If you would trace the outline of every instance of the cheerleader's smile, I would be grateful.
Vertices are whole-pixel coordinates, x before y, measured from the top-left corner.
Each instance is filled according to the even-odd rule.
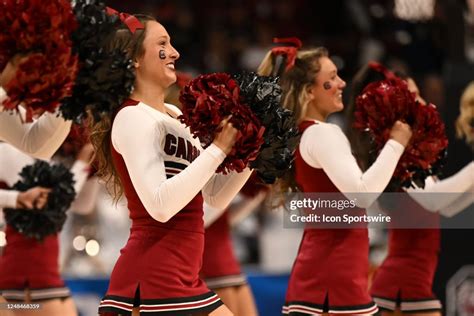
[[[153,21],[149,21],[147,24],[147,29],[143,45],[144,51],[143,56],[138,59],[136,67],[136,71],[140,73],[140,77],[151,79],[151,82],[155,82],[164,88],[168,87],[176,81],[177,77],[176,78],[175,62],[181,56],[171,44],[171,39],[165,28],[160,23]]]
[[[327,57],[322,57],[320,60],[321,69],[315,79],[315,83],[311,88],[309,92],[312,97],[311,106],[312,106],[324,117],[332,113],[342,111],[344,107],[342,96],[343,90],[347,84],[338,76],[336,65]]]

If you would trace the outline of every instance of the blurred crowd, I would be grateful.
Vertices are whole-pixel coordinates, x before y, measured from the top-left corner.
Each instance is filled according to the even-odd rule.
[[[474,6],[470,0],[437,1],[431,0],[396,1],[392,0],[345,0],[323,1],[295,0],[245,0],[241,1],[231,0],[220,1],[214,0],[195,1],[183,0],[146,0],[138,2],[110,0],[109,5],[125,12],[150,14],[157,17],[171,35],[173,44],[182,55],[178,63],[179,70],[196,74],[206,72],[234,72],[242,70],[255,70],[272,44],[272,37],[298,36],[307,47],[321,45],[327,47],[334,58],[343,78],[349,80],[358,69],[369,60],[379,60],[392,67],[401,68],[414,75],[418,82],[422,82],[422,94],[440,106],[444,103],[441,76],[446,59],[459,59],[458,43],[453,43],[458,26],[454,22],[461,23],[465,20],[465,61],[474,63],[472,14],[468,13],[468,5]],[[424,16],[422,12],[432,9],[431,16]],[[398,17],[403,9],[408,20]]]

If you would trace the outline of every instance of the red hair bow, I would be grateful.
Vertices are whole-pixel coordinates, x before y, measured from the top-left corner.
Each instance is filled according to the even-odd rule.
[[[287,71],[294,66],[298,49],[302,47],[302,43],[301,40],[295,37],[291,37],[289,38],[274,38],[272,43],[286,44],[285,46],[281,46],[275,47],[271,50],[272,54],[276,56],[279,55],[286,57],[286,66],[285,71]]]
[[[128,28],[133,35],[135,33],[137,29],[144,29],[144,25],[134,16],[130,14],[126,13],[119,12],[109,7],[106,7],[106,13],[109,15],[117,15],[120,19]]]

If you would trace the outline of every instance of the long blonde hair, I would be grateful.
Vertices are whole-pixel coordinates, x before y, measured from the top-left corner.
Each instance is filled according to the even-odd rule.
[[[471,81],[465,89],[461,97],[460,102],[460,114],[456,121],[456,134],[459,139],[465,137],[467,142],[470,144],[474,144],[474,138],[471,132],[471,121],[474,120],[474,81]]]
[[[310,102],[309,88],[314,85],[316,76],[321,70],[320,59],[328,56],[328,52],[326,48],[322,47],[298,51],[295,61],[294,66],[285,72],[280,77],[280,83],[282,90],[282,106],[287,109],[293,111],[298,124],[305,117],[308,106]],[[286,174],[273,185],[272,189],[273,195],[279,195],[278,204],[284,204],[285,193],[299,191],[295,178],[293,166]],[[274,73],[276,65],[276,58],[270,50],[266,55],[258,69],[258,74],[268,76]]]

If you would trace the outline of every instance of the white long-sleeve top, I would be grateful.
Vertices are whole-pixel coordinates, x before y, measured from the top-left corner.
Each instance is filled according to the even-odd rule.
[[[407,191],[413,199],[427,210],[435,212],[438,211],[443,215],[448,216],[453,216],[470,204],[474,202],[474,195],[473,191],[474,183],[474,162],[471,162],[455,174],[452,176],[445,179],[436,181],[433,177],[429,177],[426,179],[424,188],[410,188]],[[440,194],[437,196],[433,194]]]
[[[474,203],[474,185],[472,185],[467,191],[467,192],[463,194],[456,200],[455,201],[439,211],[439,213],[446,217],[451,217],[456,215],[470,206]]]
[[[360,207],[366,208],[373,203],[388,184],[391,178],[399,160],[404,150],[404,146],[394,140],[388,140],[376,160],[366,172],[362,172],[358,165],[356,160],[351,151],[350,144],[346,136],[337,125],[318,121],[315,124],[309,127],[303,132],[299,148],[302,157],[307,164],[314,168],[322,168],[334,185],[347,197],[356,199],[356,204]]]
[[[33,164],[35,160],[31,157],[20,151],[16,148],[7,143],[0,143],[0,181],[5,183],[11,188],[20,178],[19,174],[25,166]],[[73,175],[75,183],[74,184],[74,188],[77,193],[81,191],[87,179],[89,171],[88,164],[80,160],[76,160],[70,170]],[[0,208],[12,208],[16,207],[16,202],[19,192],[12,190],[0,190]]]
[[[19,173],[23,167],[34,162],[34,159],[21,152],[10,145],[6,143],[0,143],[0,181],[5,183],[11,188],[20,178]],[[15,208],[19,192],[15,190],[0,190],[0,201],[1,199],[0,208]]]
[[[17,191],[0,189],[0,209],[3,208],[15,208],[19,192]]]
[[[0,86],[0,140],[6,141],[27,154],[36,158],[46,160],[52,157],[68,135],[71,125],[71,121],[67,121],[60,117],[56,114],[46,113],[42,115],[35,121],[31,123],[23,123],[20,114],[3,111],[2,104],[6,97],[5,91]]]
[[[114,121],[112,129],[112,143],[115,150],[122,156],[134,187],[143,205],[152,218],[161,222],[165,222],[169,220],[185,206],[201,191],[205,202],[212,207],[224,210],[252,174],[248,168],[241,173],[232,173],[228,175],[215,174],[216,169],[223,161],[226,155],[221,149],[212,144],[207,148],[203,150],[198,139],[192,137],[190,130],[177,120],[141,102],[135,106],[128,106],[119,111]],[[176,106],[165,104],[167,111],[179,115],[180,111]],[[196,159],[197,152],[201,152]]]

